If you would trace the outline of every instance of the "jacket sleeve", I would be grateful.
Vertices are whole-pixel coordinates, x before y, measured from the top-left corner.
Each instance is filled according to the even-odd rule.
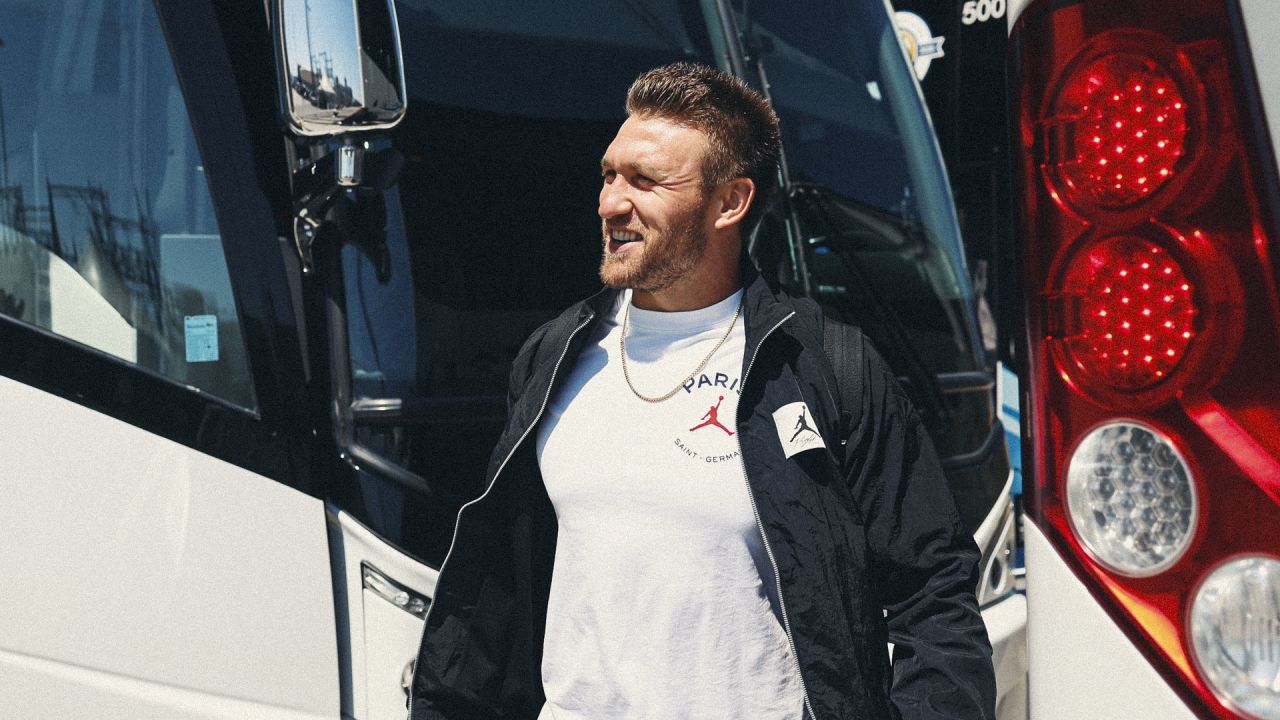
[[[501,713],[492,703],[492,699],[476,697],[473,693],[462,693],[451,687],[448,681],[439,675],[427,660],[436,655],[462,654],[468,639],[463,633],[448,634],[443,626],[432,632],[424,632],[415,665],[413,681],[414,692],[407,703],[409,720],[476,720],[501,717]],[[540,345],[552,323],[548,322],[533,332],[523,345],[513,361],[509,377],[507,400],[508,418],[524,390],[532,371]],[[490,460],[488,473],[491,477],[500,459],[496,446]]]
[[[866,349],[863,415],[848,444],[853,495],[865,523],[870,554],[871,588],[886,612],[889,639],[894,645],[891,698],[896,714],[905,720],[970,720],[994,718],[995,684],[989,640],[975,597],[980,552],[962,524],[934,448],[906,394],[878,355],[870,347]]]

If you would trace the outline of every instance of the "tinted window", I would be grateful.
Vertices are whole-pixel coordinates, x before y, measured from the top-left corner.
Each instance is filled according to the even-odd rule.
[[[781,123],[796,210],[809,253],[806,258],[815,295],[837,315],[863,327],[899,372],[920,364],[937,373],[977,368],[970,291],[945,172],[919,91],[882,2],[853,2],[757,0],[734,3],[740,31],[751,40]]]
[[[202,166],[170,58],[150,1],[109,0],[90,4],[70,2],[7,2],[0,6],[0,143],[0,312],[250,409],[256,405],[228,273]]]
[[[600,237],[596,203],[599,186],[599,159],[624,117],[623,103],[628,85],[644,70],[675,60],[701,57],[707,31],[697,3],[668,0],[612,0],[587,2],[402,2],[398,11],[404,36],[413,39],[405,54],[413,110],[397,137],[410,162],[400,185],[418,300],[419,322],[432,342],[419,344],[418,388],[428,394],[505,395],[510,359],[528,333],[558,310],[596,290]]]

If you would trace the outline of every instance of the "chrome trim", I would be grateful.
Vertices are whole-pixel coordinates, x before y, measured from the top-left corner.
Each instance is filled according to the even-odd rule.
[[[369,563],[361,561],[362,586],[401,610],[417,617],[424,617],[431,604],[431,600],[423,595],[393,580]]]

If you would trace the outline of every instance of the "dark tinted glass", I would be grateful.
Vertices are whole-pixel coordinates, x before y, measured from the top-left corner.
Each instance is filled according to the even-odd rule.
[[[0,312],[248,409],[256,405],[233,294],[203,167],[160,26],[149,0],[109,0],[87,4],[68,2],[7,2],[0,4],[0,234]]]
[[[901,373],[915,362],[936,373],[978,368],[970,308],[971,296],[945,172],[919,92],[899,44],[898,32],[881,2],[771,1],[734,2],[739,28],[755,49],[760,73],[767,78],[774,105],[780,117],[797,213],[809,252],[806,256],[813,292],[835,315],[861,325]]]

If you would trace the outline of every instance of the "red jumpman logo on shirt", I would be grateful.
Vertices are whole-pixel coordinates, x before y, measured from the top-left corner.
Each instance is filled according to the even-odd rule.
[[[705,422],[690,428],[690,432],[709,426],[714,426],[719,428],[731,436],[735,434],[719,422],[718,417],[719,408],[725,396],[720,396],[716,405],[712,406],[702,418]]]

